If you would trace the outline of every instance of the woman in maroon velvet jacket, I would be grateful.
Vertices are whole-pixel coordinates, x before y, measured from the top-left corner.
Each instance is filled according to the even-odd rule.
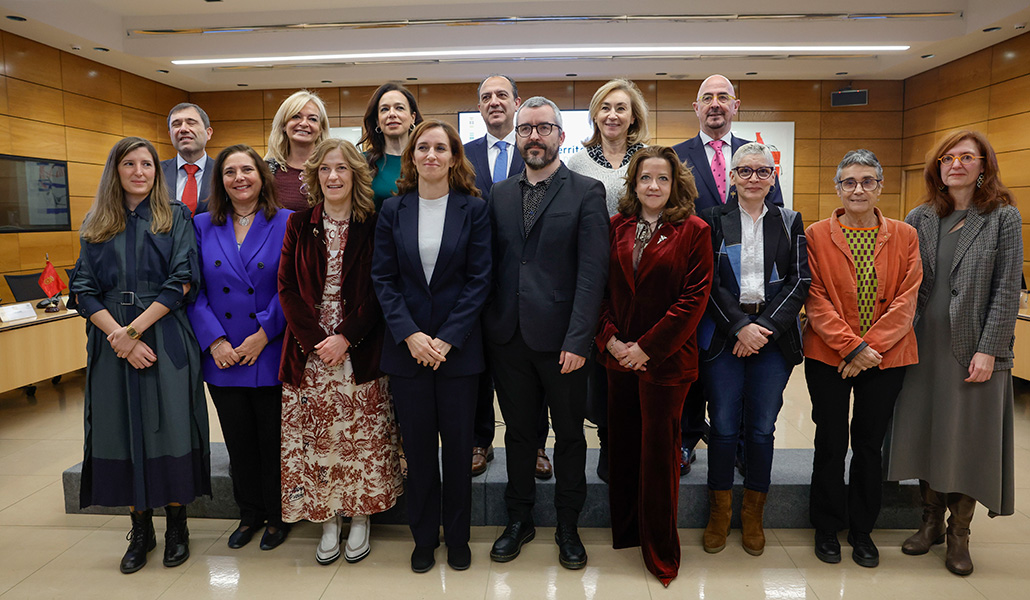
[[[693,213],[697,193],[693,178],[670,148],[652,146],[636,152],[628,167],[626,191],[611,222],[610,274],[596,342],[601,352],[599,359],[607,370],[609,390],[610,504],[614,548],[641,546],[646,567],[666,585],[678,574],[680,553],[677,525],[679,474],[680,417],[689,385],[697,379],[698,353],[695,333],[708,301],[714,260],[709,227]]]
[[[402,490],[397,428],[386,380],[379,369],[384,329],[383,316],[372,286],[371,267],[376,219],[368,169],[362,156],[350,142],[330,138],[318,144],[305,165],[303,177],[312,207],[289,216],[279,269],[279,295],[286,321],[280,377],[283,382],[282,431],[282,521],[289,523],[303,519],[323,523],[323,534],[315,556],[321,565],[335,561],[341,555],[340,516],[352,518],[344,554],[348,563],[362,560],[370,551],[368,516],[392,508]]]

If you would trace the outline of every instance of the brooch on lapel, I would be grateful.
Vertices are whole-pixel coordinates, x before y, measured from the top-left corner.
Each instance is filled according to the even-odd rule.
[[[662,242],[667,239],[667,237],[663,235],[661,235],[656,243],[656,244],[660,244]]]

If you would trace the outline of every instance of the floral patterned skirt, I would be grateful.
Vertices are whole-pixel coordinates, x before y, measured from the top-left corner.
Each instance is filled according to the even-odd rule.
[[[281,440],[282,474],[282,509],[284,522],[294,522],[304,519],[321,523],[338,514],[346,516],[375,514],[390,509],[403,491],[399,447],[399,435],[386,377],[360,385],[355,383],[350,357],[335,367],[326,366],[313,352],[307,359],[301,386],[284,385]]]

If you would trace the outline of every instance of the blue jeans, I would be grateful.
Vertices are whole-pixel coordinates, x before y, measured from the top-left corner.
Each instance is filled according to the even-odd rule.
[[[783,391],[793,369],[775,342],[770,340],[758,353],[744,358],[733,356],[730,344],[717,356],[700,364],[704,383],[711,429],[709,436],[708,467],[708,485],[711,490],[732,490],[735,452],[743,416],[747,469],[745,488],[764,493],[769,489],[773,450],[773,442],[776,418],[783,402]]]

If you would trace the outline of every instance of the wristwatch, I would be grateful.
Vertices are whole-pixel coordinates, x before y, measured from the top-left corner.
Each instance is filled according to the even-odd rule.
[[[129,337],[134,340],[139,340],[142,333],[138,332],[131,324],[126,326],[126,332]]]

